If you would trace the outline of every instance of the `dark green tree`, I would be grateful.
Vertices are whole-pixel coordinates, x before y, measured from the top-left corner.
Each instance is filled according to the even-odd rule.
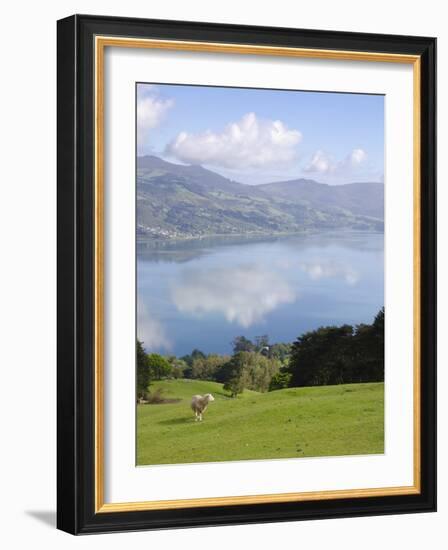
[[[353,382],[359,382],[380,381],[384,380],[384,308],[382,308],[376,316],[372,325],[361,324],[356,327],[354,338]]]
[[[255,351],[255,346],[252,341],[248,339],[244,336],[236,336],[232,342],[233,346],[233,352],[234,354],[245,351],[249,352],[254,351]]]
[[[294,342],[286,371],[291,374],[290,386],[306,386],[379,381],[384,380],[384,307],[376,316],[372,324],[365,324],[357,325],[354,329],[350,325],[323,327],[302,335]]]
[[[181,359],[186,362],[189,367],[192,367],[193,363],[194,360],[197,359],[201,358],[205,358],[206,356],[201,350],[195,349],[188,355],[182,356]]]
[[[247,356],[251,352],[237,352],[226,365],[226,380],[223,389],[226,391],[230,392],[232,398],[243,392],[247,383]]]
[[[349,325],[322,327],[314,331],[308,332],[299,337],[293,344],[291,356],[289,361],[288,370],[291,374],[291,386],[308,386],[338,384],[350,381],[350,371],[352,367],[352,349],[353,327]]]
[[[137,398],[145,398],[147,393],[150,380],[150,371],[148,357],[143,347],[143,344],[137,338],[136,353],[137,375],[136,386]]]

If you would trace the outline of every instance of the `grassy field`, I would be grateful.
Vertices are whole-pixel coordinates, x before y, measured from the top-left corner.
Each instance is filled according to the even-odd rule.
[[[168,464],[235,460],[309,457],[366,454],[384,453],[384,383],[357,384],[304,388],[290,388],[267,393],[260,393],[246,390],[238,398],[231,399],[219,383],[196,380],[167,380],[152,385],[150,389],[164,388],[164,397],[181,399],[175,403],[137,406],[137,464]],[[203,422],[195,422],[190,406],[190,401],[193,394],[212,393],[215,398],[205,413]]]

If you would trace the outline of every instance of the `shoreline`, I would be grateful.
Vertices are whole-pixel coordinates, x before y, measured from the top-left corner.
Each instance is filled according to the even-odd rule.
[[[186,244],[197,245],[201,244],[206,245],[209,240],[212,245],[225,244],[234,244],[250,242],[266,242],[289,237],[304,237],[329,236],[334,237],[338,235],[357,235],[361,236],[368,235],[384,235],[384,231],[366,230],[338,229],[335,230],[329,229],[324,231],[318,231],[306,230],[299,232],[261,233],[253,234],[213,234],[193,237],[159,238],[136,238],[136,246],[146,249],[156,249],[161,250]]]

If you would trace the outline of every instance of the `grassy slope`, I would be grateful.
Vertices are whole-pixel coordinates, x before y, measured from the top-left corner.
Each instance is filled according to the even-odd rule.
[[[193,380],[171,380],[154,384],[151,390],[161,386],[166,389],[166,396],[180,398],[179,403],[159,405],[137,405],[137,464],[166,464],[233,460],[384,453],[384,387],[382,383],[344,385],[309,388],[292,388],[263,394],[246,390],[242,395],[235,399],[228,398],[221,385],[213,382]],[[206,412],[202,423],[195,422],[189,405],[191,396],[197,394],[212,393],[215,399]]]

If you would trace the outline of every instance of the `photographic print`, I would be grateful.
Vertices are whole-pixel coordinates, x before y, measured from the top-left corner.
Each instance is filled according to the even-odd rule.
[[[137,466],[147,465],[380,454],[384,453],[384,95],[140,83],[136,85],[136,208],[137,320],[136,368]]]

